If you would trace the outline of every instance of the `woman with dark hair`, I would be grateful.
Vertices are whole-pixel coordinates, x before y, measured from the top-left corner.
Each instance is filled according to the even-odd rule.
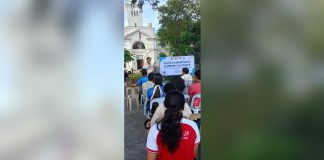
[[[166,108],[164,117],[160,123],[152,126],[149,132],[146,145],[147,151],[147,160],[156,160],[157,158],[160,160],[193,160],[197,153],[198,146],[200,142],[200,135],[199,130],[195,122],[184,118],[182,112],[184,108],[185,99],[182,93],[175,91],[171,91],[166,95],[165,99],[164,104]]]
[[[197,94],[200,94],[201,92],[201,74],[200,70],[196,70],[195,72],[194,79],[194,84],[193,82],[192,86],[189,87],[189,92],[190,100],[188,101],[191,101],[192,97]]]
[[[163,76],[159,73],[154,73],[153,78],[153,80],[154,86],[148,89],[147,92],[147,98],[148,98],[146,111],[149,111],[150,109],[150,100],[152,100],[154,98],[158,98],[163,97],[165,96],[164,91],[164,87],[162,83],[163,81]]]
[[[163,81],[163,77],[160,73],[156,73],[153,75],[153,79],[154,87],[149,88],[147,91],[147,95],[148,99],[157,98],[165,96],[163,92],[164,92],[164,87],[162,83]]]

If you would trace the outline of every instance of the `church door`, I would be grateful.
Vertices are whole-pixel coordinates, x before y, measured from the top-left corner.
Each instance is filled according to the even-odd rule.
[[[144,63],[143,59],[137,59],[137,69],[139,70],[143,68]]]
[[[144,64],[143,56],[141,55],[137,55],[136,58],[137,65],[137,69],[140,70],[143,68]]]

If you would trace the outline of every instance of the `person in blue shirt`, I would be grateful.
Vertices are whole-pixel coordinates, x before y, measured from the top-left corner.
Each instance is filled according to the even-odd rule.
[[[142,84],[148,81],[147,72],[147,70],[146,69],[142,69],[141,71],[142,77],[136,81],[136,85],[138,86],[142,86]]]
[[[153,77],[154,86],[152,87],[147,90],[147,96],[149,100],[153,97],[154,98],[164,97],[165,96],[164,93],[164,87],[162,83],[163,81],[163,76],[159,73],[155,73]],[[154,90],[155,87],[155,92]]]
[[[146,108],[148,112],[149,111],[150,105],[150,100],[154,98],[158,98],[163,97],[165,96],[163,82],[162,84],[163,80],[163,76],[159,73],[154,73],[153,78],[154,86],[148,89],[147,92],[147,97],[148,99]]]

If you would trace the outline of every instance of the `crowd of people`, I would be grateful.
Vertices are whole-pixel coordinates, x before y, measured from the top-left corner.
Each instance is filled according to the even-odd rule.
[[[146,106],[145,107],[147,114],[150,114],[149,128],[146,147],[148,160],[167,160],[171,159],[192,160],[197,156],[197,151],[200,141],[200,124],[194,121],[188,119],[194,113],[190,104],[200,103],[200,98],[193,99],[194,95],[200,94],[201,89],[200,88],[201,78],[199,69],[195,70],[193,77],[189,72],[189,68],[182,68],[182,76],[175,76],[170,78],[169,82],[164,83],[164,78],[160,73],[156,73],[151,70],[144,68],[141,71],[142,77],[138,79],[136,84],[142,88],[142,92]],[[156,98],[161,98],[163,97],[165,101],[152,107],[150,102]],[[188,98],[186,100],[186,94]]]

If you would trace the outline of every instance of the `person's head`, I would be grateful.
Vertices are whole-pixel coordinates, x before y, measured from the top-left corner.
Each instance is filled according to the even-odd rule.
[[[152,72],[148,74],[148,79],[149,81],[153,81],[153,79],[154,73]]]
[[[142,76],[147,76],[147,69],[142,69],[141,72]]]
[[[168,93],[165,98],[164,104],[167,109],[174,109],[178,111],[182,111],[184,108],[185,100],[184,95],[180,92],[174,90],[169,92]]]
[[[182,112],[184,108],[185,100],[184,96],[182,93],[175,91],[170,91],[166,96],[165,98],[164,105],[166,109],[164,117],[161,122],[161,127],[160,131],[161,131],[162,144],[166,145],[169,151],[169,152],[174,153],[177,149],[182,138],[182,132],[180,124],[180,122],[183,116]]]
[[[151,57],[147,57],[146,60],[149,64],[151,61]]]
[[[161,74],[159,73],[155,73],[153,76],[153,82],[156,86],[157,85],[161,86],[163,81],[163,78]],[[157,98],[161,97],[162,92],[158,87],[155,92],[153,94],[153,98]]]
[[[163,80],[163,76],[159,73],[155,73],[153,76],[153,81],[155,85],[162,85]]]
[[[189,69],[187,67],[183,67],[185,68],[182,68],[182,74],[188,74],[189,73]]]
[[[164,85],[164,93],[166,94],[170,92],[171,91],[176,91],[176,89],[175,85],[171,83],[168,83]]]
[[[185,84],[184,80],[179,76],[177,76],[173,77],[170,81],[170,83],[171,83],[175,86],[177,91],[182,92],[183,92],[183,91],[185,88],[186,87]]]
[[[200,70],[196,70],[194,74],[195,75],[194,78],[196,80],[201,80]]]

